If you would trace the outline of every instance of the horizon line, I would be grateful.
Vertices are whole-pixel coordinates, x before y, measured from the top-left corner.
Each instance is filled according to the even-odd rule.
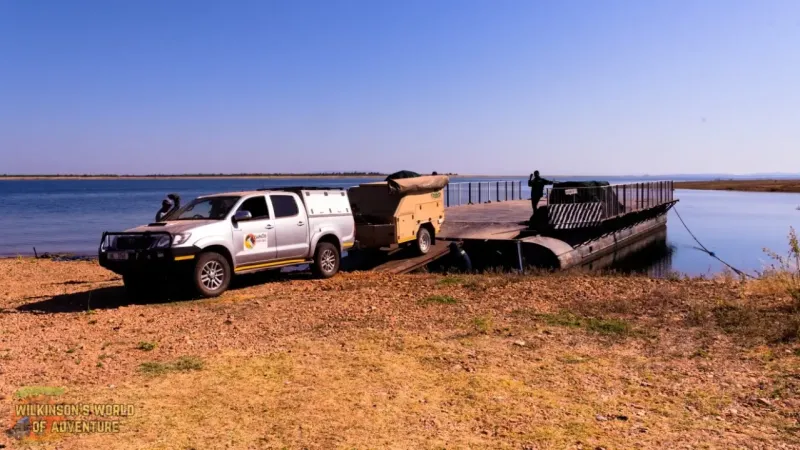
[[[140,174],[94,173],[36,173],[0,174],[0,178],[130,178],[182,178],[201,177],[212,178],[235,177],[257,177],[261,178],[272,177],[372,177],[388,176],[390,172],[370,171],[329,171],[327,172],[288,172],[260,173],[256,172],[226,173],[201,172],[197,173],[162,173]],[[611,177],[616,178],[639,177],[693,176],[730,176],[735,177],[752,176],[800,176],[799,172],[756,172],[750,173],[698,172],[696,173],[654,173],[614,175],[608,174],[544,174],[549,177]],[[459,177],[527,177],[530,175],[516,174],[463,174],[452,172],[440,172],[440,175]]]

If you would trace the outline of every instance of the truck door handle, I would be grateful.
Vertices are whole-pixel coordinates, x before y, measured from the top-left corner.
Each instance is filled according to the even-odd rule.
[[[264,228],[269,229],[273,229],[273,225],[269,224]]]
[[[304,222],[303,221],[299,221],[297,225],[299,226],[303,226],[304,224]]]

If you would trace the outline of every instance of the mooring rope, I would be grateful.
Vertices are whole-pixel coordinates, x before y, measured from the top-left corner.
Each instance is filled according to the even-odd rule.
[[[728,267],[736,273],[740,275],[745,276],[752,278],[758,278],[754,276],[736,268],[720,258],[713,252],[707,249],[697,238],[692,232],[682,218],[678,211],[676,207],[672,207],[681,222],[687,231],[695,241],[700,247],[698,250],[700,250],[706,253]]]

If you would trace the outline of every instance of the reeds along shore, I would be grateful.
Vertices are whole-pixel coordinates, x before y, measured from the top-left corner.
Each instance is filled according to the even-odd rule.
[[[716,190],[739,191],[762,192],[773,192],[796,193],[800,193],[800,180],[765,180],[723,180],[675,182],[674,187],[678,189]]]

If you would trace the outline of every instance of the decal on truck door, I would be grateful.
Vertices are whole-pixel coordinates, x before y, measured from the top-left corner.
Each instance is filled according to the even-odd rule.
[[[259,234],[247,234],[244,238],[244,248],[247,250],[251,250],[257,247],[261,249],[267,246],[267,233],[261,233]]]

